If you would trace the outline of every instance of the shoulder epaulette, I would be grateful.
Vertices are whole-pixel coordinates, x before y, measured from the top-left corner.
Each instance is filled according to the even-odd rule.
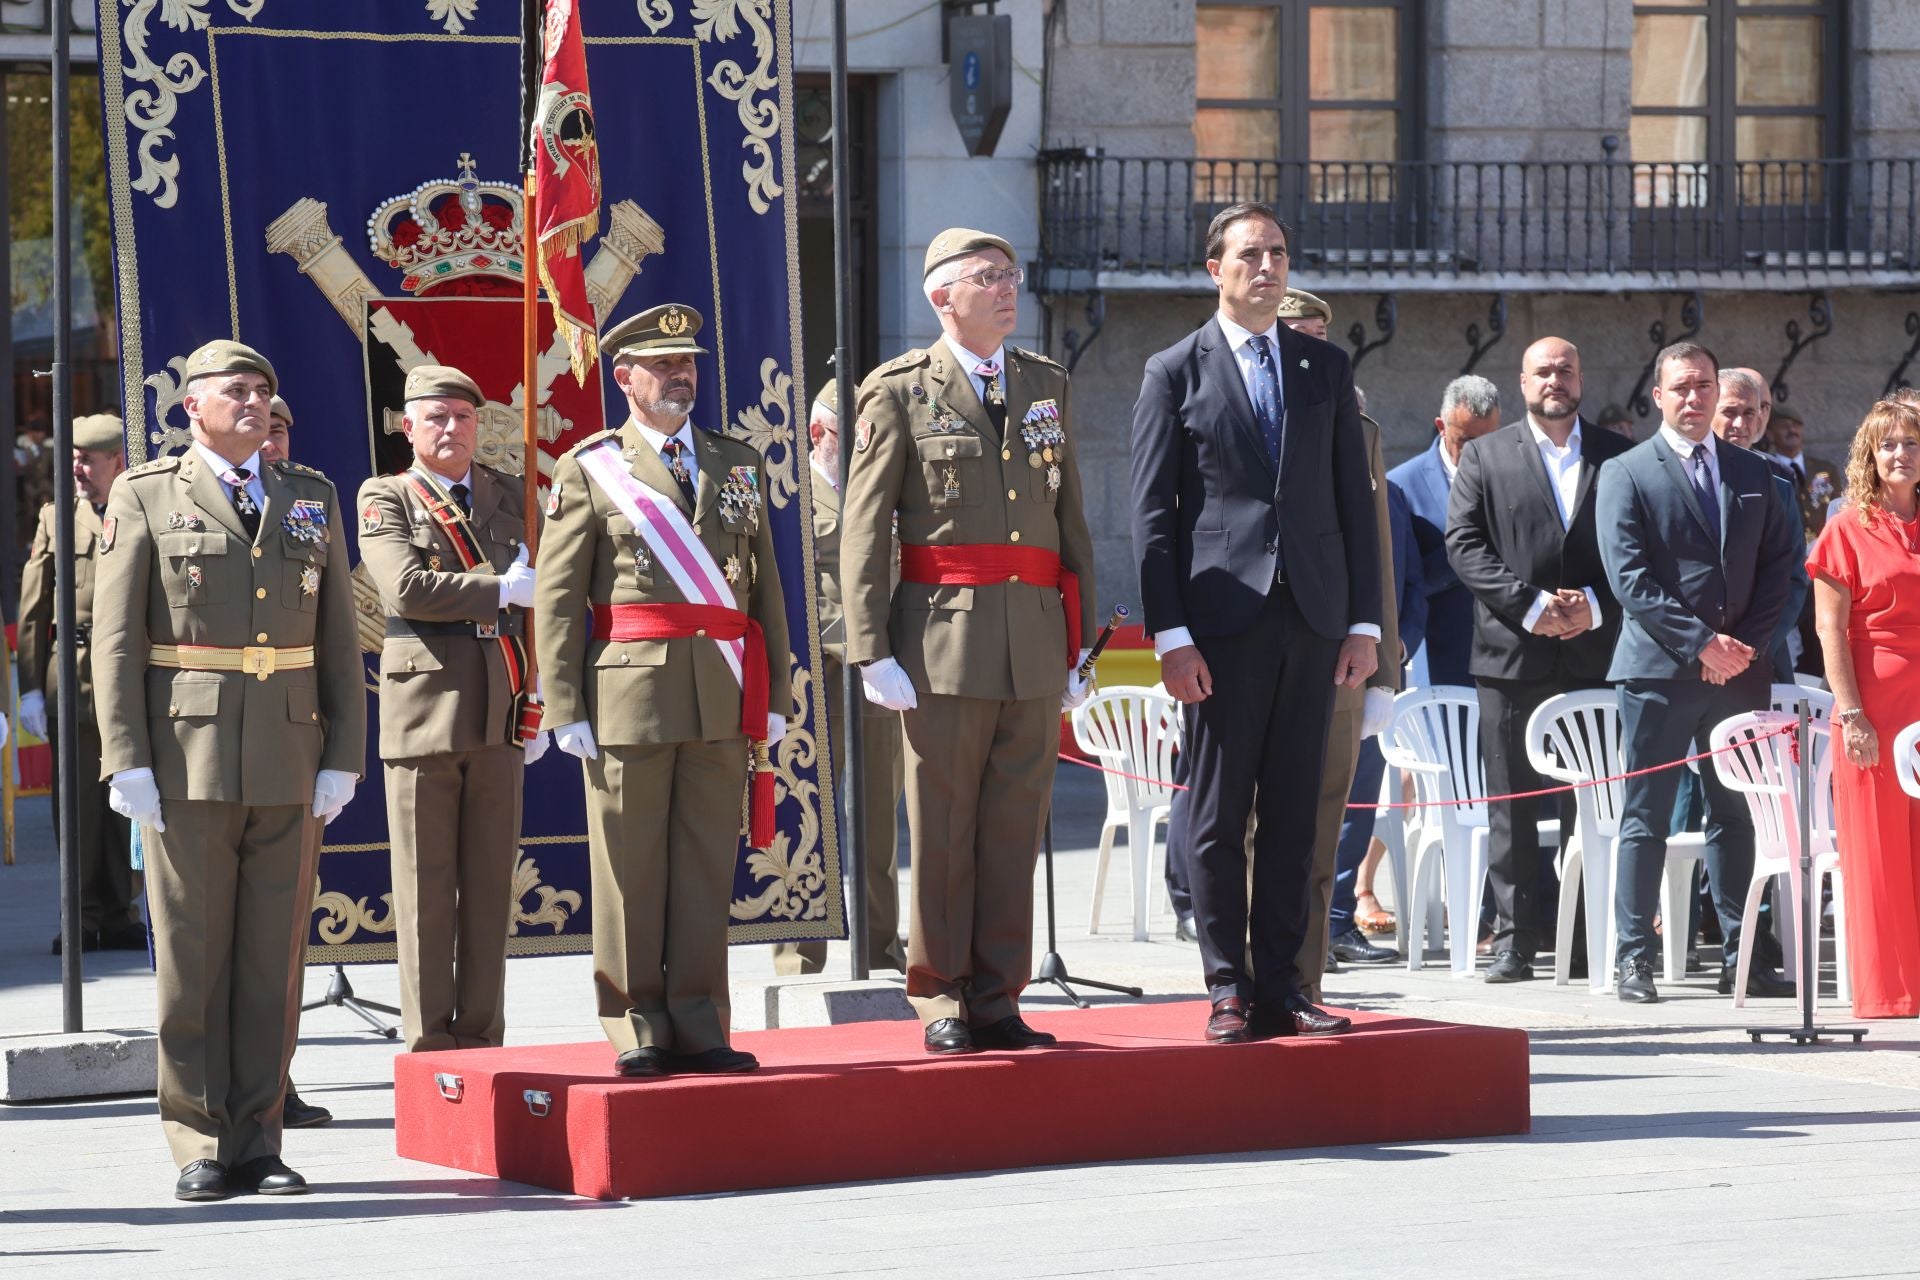
[[[928,349],[920,348],[908,351],[881,366],[880,372],[884,374],[898,371],[926,363],[929,357]]]
[[[176,470],[182,461],[180,455],[167,455],[149,461],[129,469],[125,474],[130,477],[135,477],[167,471]]]
[[[286,459],[280,459],[270,464],[284,474],[295,474],[311,476],[323,480],[327,479],[324,473],[314,468]]]
[[[1008,351],[1018,358],[1051,367],[1065,373],[1065,366],[1045,355],[1026,349],[1009,346]]]
[[[490,474],[503,483],[517,486],[521,483],[524,477],[521,472],[513,472],[476,462],[473,465]]]
[[[617,436],[619,427],[603,429],[579,441],[567,451],[570,456],[591,445],[606,439]]]

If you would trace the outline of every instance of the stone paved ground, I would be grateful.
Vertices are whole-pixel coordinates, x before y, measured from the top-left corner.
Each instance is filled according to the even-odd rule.
[[[1746,1278],[1920,1275],[1920,1025],[1879,1024],[1863,1049],[1753,1047],[1738,1028],[1793,1018],[1784,1001],[1737,1013],[1703,981],[1670,988],[1662,1005],[1636,1009],[1545,981],[1502,989],[1450,978],[1438,964],[1416,974],[1399,967],[1332,976],[1329,997],[1340,1004],[1529,1030],[1532,1041],[1534,1130],[1528,1137],[1157,1160],[643,1202],[600,1204],[397,1159],[391,1152],[391,1045],[358,1032],[351,1016],[333,1009],[307,1015],[294,1072],[306,1095],[336,1111],[331,1127],[289,1134],[287,1155],[320,1189],[308,1198],[179,1205],[150,1097],[0,1108],[0,1273],[31,1275],[468,1276],[617,1274],[793,1278],[830,1275],[1033,1276],[1178,1274],[1205,1265],[1210,1276],[1336,1274],[1475,1278],[1499,1269],[1558,1276],[1731,1273]],[[1083,934],[1101,800],[1097,781],[1076,770],[1060,782],[1062,950],[1074,970],[1172,996],[1198,996],[1196,953],[1159,921],[1150,943]],[[20,865],[0,870],[0,1033],[58,1029],[58,962],[46,954],[56,896],[43,801],[23,812]],[[585,957],[515,960],[510,970],[509,1039],[520,1043],[589,1039],[594,1026]],[[140,957],[87,957],[89,1026],[152,1026],[152,983]],[[764,948],[734,952],[735,983],[748,987],[771,972]],[[392,969],[352,969],[362,995],[393,1002]],[[1115,876],[1109,915],[1124,918],[1124,876]],[[1030,1008],[1064,1003],[1036,990]]]

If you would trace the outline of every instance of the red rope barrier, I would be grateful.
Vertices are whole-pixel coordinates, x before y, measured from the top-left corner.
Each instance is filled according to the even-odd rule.
[[[1789,724],[1755,735],[1744,743],[1712,749],[1660,764],[1605,777],[1523,792],[1471,799],[1402,802],[1382,804],[1350,803],[1347,809],[1417,809],[1429,807],[1464,806],[1542,797],[1595,787],[1684,766],[1716,755],[1739,750],[1750,743],[1781,735],[1794,735],[1791,745],[1794,761],[1798,761],[1797,726]],[[1182,791],[1191,790],[1186,786],[1130,773],[1061,752],[1058,759],[1135,781]]]

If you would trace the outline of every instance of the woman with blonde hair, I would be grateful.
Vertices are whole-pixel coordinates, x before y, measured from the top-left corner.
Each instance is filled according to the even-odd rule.
[[[1915,1017],[1920,1005],[1920,804],[1904,794],[1889,759],[1892,737],[1920,709],[1920,405],[1900,397],[1875,403],[1852,440],[1845,499],[1810,551],[1807,567],[1814,580],[1816,624],[1834,697],[1834,798],[1840,861],[1845,889],[1854,1017]]]

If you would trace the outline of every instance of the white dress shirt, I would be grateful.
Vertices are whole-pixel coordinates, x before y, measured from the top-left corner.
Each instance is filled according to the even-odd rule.
[[[635,417],[634,422],[645,441],[652,447],[657,455],[663,454],[665,442],[670,438],[679,441],[682,447],[681,457],[689,472],[690,481],[697,485],[699,474],[698,454],[694,446],[694,430],[689,419],[683,421],[679,429],[670,435],[658,431]]]
[[[222,478],[227,471],[237,466],[246,468],[250,474],[246,487],[258,511],[265,512],[265,492],[260,470],[261,464],[257,450],[240,464],[230,463],[202,442],[195,440],[194,447],[206,464],[212,469],[216,479]]]
[[[1695,449],[1704,449],[1712,488],[1717,492],[1721,481],[1717,452],[1717,438],[1710,430],[1703,439],[1697,443],[1663,422],[1659,429],[1662,435],[1678,457],[1689,483],[1693,483],[1694,465],[1692,454]]]
[[[1250,401],[1254,399],[1254,380],[1258,375],[1258,358],[1250,342],[1254,336],[1264,336],[1268,341],[1280,389],[1278,409],[1284,419],[1284,377],[1279,368],[1278,318],[1259,335],[1233,321],[1223,312],[1218,312],[1216,318],[1223,333],[1227,338]],[[1194,644],[1189,627],[1176,627],[1153,636],[1156,657]],[[1378,641],[1382,634],[1380,625],[1361,622],[1350,624],[1348,634],[1363,636]],[[1391,547],[1382,547],[1379,551],[1382,562],[1391,562]]]
[[[1804,454],[1790,458],[1777,452],[1769,455],[1790,471],[1796,483],[1804,483],[1808,480]]]
[[[1006,390],[1006,368],[1004,356],[1004,344],[998,345],[990,355],[980,355],[968,350],[950,335],[944,335],[944,340],[962,369],[967,373],[977,397],[984,406],[986,380],[975,372],[977,365],[990,361],[1000,370],[1002,393]]]
[[[1557,511],[1564,531],[1569,526],[1576,502],[1583,461],[1582,452],[1582,426],[1577,418],[1565,445],[1557,445],[1529,416],[1527,423],[1540,454],[1556,500]],[[1555,597],[1552,593],[1541,591],[1522,623],[1530,631],[1538,631],[1537,624]],[[1583,588],[1591,614],[1591,627],[1599,627],[1602,616],[1597,594],[1590,588]]]

